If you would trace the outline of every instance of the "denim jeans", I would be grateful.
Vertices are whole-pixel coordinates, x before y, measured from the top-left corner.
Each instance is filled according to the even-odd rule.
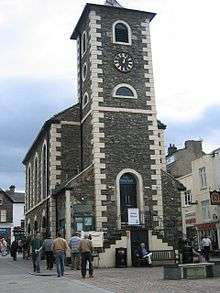
[[[64,251],[60,251],[62,250],[55,252],[55,253],[56,262],[57,274],[59,277],[64,275],[64,263],[65,255]]]
[[[32,254],[32,259],[34,272],[38,272],[39,274],[40,270],[40,262],[41,254],[40,252],[36,253],[34,250]]]
[[[89,264],[89,275],[92,276],[93,276],[93,271],[92,256],[90,252],[84,252],[86,253],[81,253],[81,273],[84,278],[86,275],[86,270],[87,260]]]

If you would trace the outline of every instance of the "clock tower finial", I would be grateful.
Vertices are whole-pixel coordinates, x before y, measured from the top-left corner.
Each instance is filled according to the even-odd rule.
[[[106,0],[105,3],[105,5],[110,6],[119,7],[123,7],[115,0]]]

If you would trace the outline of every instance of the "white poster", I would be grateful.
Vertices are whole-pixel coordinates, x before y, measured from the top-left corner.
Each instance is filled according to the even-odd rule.
[[[137,208],[129,208],[128,211],[128,225],[138,225],[140,224],[139,213],[139,209]]]

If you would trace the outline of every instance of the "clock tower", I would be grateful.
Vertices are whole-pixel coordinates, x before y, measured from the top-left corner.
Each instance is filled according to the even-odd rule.
[[[81,171],[93,165],[94,169],[94,193],[95,227],[96,231],[107,231],[132,229],[130,214],[132,210],[137,213],[136,219],[136,227],[148,233],[147,237],[151,237],[159,227],[163,229],[163,209],[161,171],[165,167],[162,132],[165,126],[157,121],[154,89],[150,33],[149,25],[156,14],[149,12],[126,9],[119,6],[87,4],[84,9],[71,38],[77,40],[78,88],[78,95],[80,107],[81,133]]]

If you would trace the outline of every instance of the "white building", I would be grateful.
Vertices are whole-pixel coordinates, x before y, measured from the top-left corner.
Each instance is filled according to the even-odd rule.
[[[218,250],[220,246],[220,207],[217,205],[211,205],[210,198],[210,192],[215,190],[220,191],[220,148],[215,150],[210,154],[206,154],[192,162],[192,173],[186,175],[178,178],[178,179],[186,188],[185,196],[182,199],[183,221],[183,230],[187,235],[189,237],[193,235],[198,237],[197,238],[198,243],[200,243],[201,238],[205,233],[211,238],[214,250]]]

